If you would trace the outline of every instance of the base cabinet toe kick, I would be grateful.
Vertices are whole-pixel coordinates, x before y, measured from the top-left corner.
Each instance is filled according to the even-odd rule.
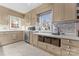
[[[35,35],[34,33],[33,35],[35,35],[37,37],[33,39],[33,38],[32,38],[32,41],[36,41],[34,43],[31,43],[31,45],[35,46],[36,47],[40,48],[40,49],[42,49],[42,50],[46,51],[52,54],[52,55],[55,55],[55,56],[79,56],[79,41],[78,40],[71,40],[71,39],[60,39],[60,38],[53,38],[53,37],[41,36],[41,35]],[[36,45],[34,45],[36,43]],[[33,36],[32,37],[33,37]]]

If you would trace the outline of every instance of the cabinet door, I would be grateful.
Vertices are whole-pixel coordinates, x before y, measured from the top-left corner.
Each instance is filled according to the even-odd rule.
[[[0,45],[6,45],[14,42],[14,39],[13,41],[11,33],[7,32],[2,32],[4,33],[0,33]]]
[[[38,40],[38,36],[33,34],[33,45],[36,46],[37,46]]]
[[[31,24],[31,25],[35,25],[35,24],[37,21],[37,17],[36,10],[34,11],[33,9],[31,16],[31,22],[30,20]]]
[[[30,44],[33,45],[33,34],[34,33],[30,32]]]
[[[69,56],[70,50],[70,44],[69,46],[70,41],[66,39],[61,39],[61,50],[62,48],[61,55],[64,56]]]
[[[79,56],[79,41],[73,40],[71,40],[70,42],[70,46],[71,52],[70,50],[70,55],[77,56]]]
[[[61,48],[60,47],[49,44],[47,44],[47,51],[55,55],[61,55]]]
[[[64,6],[64,11],[65,9],[64,14],[65,12],[64,16],[64,20],[75,20],[77,16],[76,13],[76,4],[74,3],[65,3]]]
[[[1,13],[0,16],[0,24],[7,25],[9,24],[8,15],[3,13]]]
[[[64,20],[64,4],[63,3],[59,4],[61,3],[55,3],[53,6],[53,11],[54,15],[53,13],[54,21],[60,21]]]
[[[46,43],[38,41],[38,47],[44,50],[48,49],[46,47]]]
[[[30,23],[31,19],[31,13],[30,12],[26,14],[24,20],[25,18],[26,26],[29,26],[31,22]]]
[[[70,52],[66,50],[62,49],[61,54],[63,56],[69,56]]]
[[[79,53],[70,52],[70,56],[79,56]]]
[[[74,47],[79,47],[79,41],[75,40],[70,40],[70,45]]]
[[[24,32],[22,31],[18,31],[17,34],[17,40],[19,41],[24,40]]]
[[[11,40],[13,40],[13,42],[19,41],[17,39],[17,32],[16,31],[14,32],[10,32],[11,36]]]

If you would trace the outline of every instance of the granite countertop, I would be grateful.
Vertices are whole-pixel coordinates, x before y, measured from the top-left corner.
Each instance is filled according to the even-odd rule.
[[[77,40],[79,40],[79,37],[75,36],[71,36],[63,35],[56,35],[49,33],[41,33],[37,32],[39,33],[34,33],[35,35],[39,35],[44,36],[57,38],[64,39]]]

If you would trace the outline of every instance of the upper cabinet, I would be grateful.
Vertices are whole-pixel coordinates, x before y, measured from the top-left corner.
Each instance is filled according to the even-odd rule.
[[[27,25],[29,25],[27,24],[33,25],[37,22],[38,18],[37,15],[47,11],[50,10],[52,10],[52,20],[55,21],[59,21],[72,20],[76,20],[77,18],[77,6],[76,5],[78,4],[74,3],[49,3],[51,4],[47,3],[49,4],[44,4],[32,10],[25,15],[25,21]],[[78,10],[78,12],[79,12],[79,11]]]
[[[58,3],[54,3],[56,4],[53,4],[53,20],[56,21],[60,21],[64,19],[64,4],[60,3],[62,4]]]
[[[24,20],[25,18],[25,25],[28,26],[30,25],[31,17],[31,15],[32,17],[31,12],[29,12],[25,15]]]
[[[76,20],[77,16],[76,13],[77,15],[76,10],[76,4],[74,3],[65,3],[64,6],[64,20]]]
[[[0,24],[4,25],[8,25],[9,21],[8,20],[8,15],[3,13],[0,13]]]
[[[37,21],[37,14],[36,10],[33,10],[31,14],[31,22],[30,20],[31,24],[31,25],[35,25]]]
[[[74,3],[55,3],[53,6],[53,10],[54,14],[53,15],[54,21],[60,21],[69,20],[73,20],[77,19],[77,17],[76,13],[77,15],[76,10],[76,4]]]

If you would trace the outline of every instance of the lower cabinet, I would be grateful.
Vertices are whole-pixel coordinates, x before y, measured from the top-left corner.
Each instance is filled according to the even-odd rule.
[[[24,40],[24,32],[22,31],[18,31],[16,37],[17,35],[17,40],[20,41]]]
[[[23,40],[23,31],[12,31],[8,32],[0,32],[0,46],[1,46],[13,43],[18,41]]]
[[[30,44],[32,44],[32,45],[42,49],[45,51],[46,51],[56,56],[79,56],[79,41],[75,40],[65,39],[61,39],[51,38],[42,36],[34,35],[32,32],[30,35],[31,40],[30,38]],[[51,39],[52,39],[52,40],[51,41]],[[53,42],[52,43],[52,41],[53,41]],[[60,44],[60,45],[59,46],[59,44]]]
[[[61,55],[61,49],[60,44],[60,40],[55,38],[47,37],[43,36],[39,36],[38,39],[38,47],[44,50],[49,52],[50,53],[54,55]]]
[[[62,39],[61,42],[62,54],[64,56],[79,56],[79,41],[73,40]]]
[[[63,49],[61,51],[61,56],[69,56],[70,52],[70,51]]]
[[[34,34],[32,33],[34,32],[30,32],[30,44],[36,46],[37,46],[38,36]]]
[[[70,42],[70,41],[66,39],[61,39],[61,55],[64,56],[69,56],[70,54],[70,44],[69,46]]]
[[[38,38],[38,36],[34,34],[32,40],[33,38],[33,45],[36,46],[37,46]]]
[[[11,43],[15,40],[13,40],[10,32],[8,35],[8,32],[3,32],[1,33],[0,34],[0,46],[5,45],[9,43]]]
[[[44,50],[47,50],[46,45],[46,43],[38,41],[38,47]]]
[[[56,45],[47,44],[47,51],[53,54],[59,56],[57,55],[61,55],[61,47],[55,46]]]
[[[70,47],[71,51],[70,49],[70,55],[73,56],[79,56],[79,41],[74,40],[70,40]]]
[[[33,32],[30,32],[30,44],[33,45]]]
[[[70,51],[70,56],[79,56],[79,53],[71,52]]]

